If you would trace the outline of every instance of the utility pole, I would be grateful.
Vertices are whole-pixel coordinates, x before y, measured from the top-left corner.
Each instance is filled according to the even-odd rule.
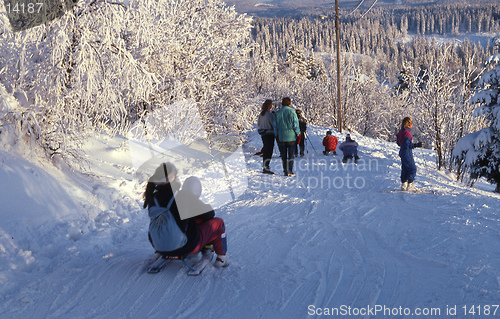
[[[336,11],[335,19],[336,31],[337,53],[337,88],[338,110],[338,129],[341,134],[342,132],[342,111],[341,96],[340,63],[340,32],[339,9],[338,0],[335,0],[335,13]]]
[[[335,24],[336,32],[337,54],[337,105],[338,103],[337,111],[337,115],[338,129],[341,134],[342,132],[342,112],[341,95],[340,64],[340,30],[339,11],[338,0],[335,0]],[[320,15],[319,18],[322,19],[329,19],[333,20],[333,17]]]
[[[338,108],[337,112],[338,118],[337,117],[338,125],[338,129],[341,134],[342,130],[342,115],[341,92],[340,67],[340,28],[339,11],[339,7],[338,0],[335,0],[335,24],[336,32],[337,54],[337,89]],[[360,16],[363,17],[374,7],[378,0],[374,0],[370,7]],[[363,4],[364,0],[360,0],[360,1],[355,8],[351,13],[351,14],[359,8]],[[334,19],[330,16],[326,16],[320,15],[319,18],[322,19]]]

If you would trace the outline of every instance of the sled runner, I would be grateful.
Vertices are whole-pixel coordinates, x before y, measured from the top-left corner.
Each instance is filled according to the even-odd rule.
[[[438,192],[430,190],[420,190],[412,191],[394,190],[384,190],[386,191],[381,191],[379,192],[386,193],[399,193],[416,194],[438,194]]]
[[[188,269],[187,275],[192,276],[196,276],[200,274],[204,269],[212,260],[214,255],[214,251],[211,251],[207,254],[202,256],[200,260],[191,265],[187,260],[190,255],[180,256],[176,256],[160,255],[160,257],[148,267],[147,272],[154,274],[159,272],[168,264],[172,261],[179,260],[183,262]]]

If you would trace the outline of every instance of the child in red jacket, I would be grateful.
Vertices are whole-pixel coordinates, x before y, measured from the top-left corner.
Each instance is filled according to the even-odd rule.
[[[325,151],[323,151],[324,156],[325,155],[329,155],[333,150],[333,155],[337,155],[336,152],[336,150],[338,142],[337,138],[334,136],[333,136],[331,131],[327,131],[326,135],[323,140],[323,144],[325,147]]]

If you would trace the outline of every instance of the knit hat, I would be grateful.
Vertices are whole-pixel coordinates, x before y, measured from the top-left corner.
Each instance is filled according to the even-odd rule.
[[[186,190],[194,195],[199,198],[201,196],[202,190],[202,186],[200,181],[197,177],[193,176],[189,176],[184,182],[182,188],[182,190]]]
[[[327,130],[326,135],[332,135],[332,131],[328,131]]]
[[[157,184],[157,185],[166,183],[167,182],[172,182],[177,176],[177,170],[173,163],[169,163],[171,162],[161,163],[155,171],[154,175],[149,178],[148,182],[151,182]]]

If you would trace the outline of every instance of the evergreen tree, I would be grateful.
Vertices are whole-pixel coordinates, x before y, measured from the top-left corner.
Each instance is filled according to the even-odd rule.
[[[474,181],[481,177],[485,177],[490,182],[497,185],[495,191],[500,193],[500,63],[500,54],[496,54],[488,59],[488,63],[497,63],[496,67],[485,74],[480,81],[481,90],[472,97],[472,102],[479,105],[475,111],[475,116],[484,116],[488,122],[490,126],[478,131],[467,135],[458,142],[453,153],[457,162],[464,165],[469,170],[472,181]]]
[[[413,71],[412,67],[408,63],[404,63],[402,69],[397,76],[398,82],[394,88],[395,88],[396,94],[404,94],[402,93],[408,90],[409,90],[409,86],[411,79],[411,75]]]
[[[299,48],[291,47],[288,51],[286,56],[285,65],[292,69],[295,73],[300,74],[298,75],[306,76],[308,72],[307,73],[308,68],[307,61],[305,54],[301,48]]]

